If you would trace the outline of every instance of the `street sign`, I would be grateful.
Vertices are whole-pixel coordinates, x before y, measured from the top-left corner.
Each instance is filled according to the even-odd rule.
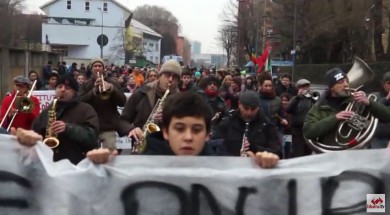
[[[97,37],[97,42],[99,46],[102,45],[102,46],[106,46],[108,43],[108,37],[104,34],[102,34]],[[100,43],[104,42],[103,43],[103,44]]]

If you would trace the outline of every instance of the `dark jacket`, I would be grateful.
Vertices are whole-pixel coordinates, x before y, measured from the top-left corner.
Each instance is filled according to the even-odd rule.
[[[292,96],[296,96],[298,92],[297,88],[294,85],[290,84],[288,88],[284,86],[281,82],[278,82],[275,87],[276,95],[279,96],[284,93],[288,93]]]
[[[85,158],[85,154],[90,150],[98,147],[98,117],[94,109],[88,104],[77,101],[67,102],[62,102],[58,101],[56,105],[56,120],[63,121],[66,123],[66,127],[65,132],[58,135],[58,139],[60,143],[58,147],[54,149],[54,162],[63,159],[69,159],[74,164],[76,164]],[[52,104],[46,109],[34,120],[32,127],[33,130],[41,135],[45,138],[46,132],[46,128],[48,121],[48,111],[51,110]]]
[[[149,135],[146,137],[147,145],[144,154],[149,155],[174,155],[173,151],[172,151],[168,142],[163,137],[163,135],[161,131],[160,132],[156,132]],[[199,155],[200,156],[218,156],[227,155],[226,150],[221,140],[210,140],[210,141],[206,143],[203,149]]]
[[[379,122],[376,130],[375,137],[382,139],[390,140],[390,122],[386,123],[382,122]],[[377,96],[377,101],[383,104],[389,109],[390,109],[390,100],[387,100],[386,97],[388,93],[387,93],[383,91],[382,92],[378,92],[373,94]]]
[[[187,88],[182,88],[182,83],[179,84],[179,90],[180,92],[184,92],[188,91],[191,92],[195,92],[199,90],[199,88],[192,82],[190,82],[187,86]]]
[[[304,121],[305,118],[307,114],[316,101],[311,98],[309,98],[302,96],[294,96],[290,101],[286,109],[286,112],[292,115],[291,127],[295,127],[302,128]]]
[[[281,128],[280,119],[281,118],[285,118],[281,102],[281,98],[277,96],[275,97],[267,97],[263,95],[259,94],[260,100],[260,108],[265,116],[269,118],[272,124],[278,127],[279,128]]]
[[[95,79],[91,77],[87,82],[83,84],[81,90],[83,93],[78,97],[80,101],[90,104],[95,110],[99,117],[99,123],[100,133],[106,131],[117,131],[119,127],[118,121],[119,117],[118,106],[123,107],[126,102],[126,97],[123,92],[119,88],[119,84],[111,79],[107,79],[106,81],[114,85],[109,99],[105,100],[100,98],[98,94],[97,95],[97,90],[95,86],[94,87]]]
[[[140,88],[134,93],[130,96],[120,116],[120,121],[119,119],[120,127],[118,132],[120,136],[127,135],[133,128],[138,127],[142,129],[145,123],[149,117],[156,103],[159,98],[156,95],[156,89],[158,82],[156,81],[154,82],[148,83],[144,85]],[[170,95],[178,92],[170,92]]]
[[[253,153],[266,151],[276,154],[280,157],[282,157],[280,140],[278,136],[276,128],[269,120],[260,110],[258,112],[255,118],[249,125],[249,129],[247,138],[250,144],[250,149]],[[226,148],[229,155],[234,156],[239,156],[242,145],[242,143],[245,127],[245,122],[241,117],[239,111],[235,111],[231,117],[225,119],[218,125],[212,139],[223,139]]]
[[[225,118],[223,117],[228,117],[230,114],[225,102],[224,99],[219,96],[218,95],[213,98],[207,95],[204,91],[205,90],[198,90],[198,92],[205,100],[211,108],[214,116],[217,112],[220,112],[221,114],[220,119]]]
[[[329,101],[334,101],[334,97],[330,100],[330,93],[328,90],[323,97],[313,107],[308,113],[305,119],[303,127],[303,133],[306,138],[313,140],[317,140],[322,143],[326,143],[328,145],[332,145],[336,144],[335,139],[338,126],[340,122],[336,119],[335,115],[339,112],[345,109],[347,105],[352,101],[351,97],[340,98],[340,101],[337,102],[337,106],[333,105]],[[390,109],[386,107],[386,106],[379,102],[371,101],[367,107],[376,118],[377,116],[380,122],[390,122]]]

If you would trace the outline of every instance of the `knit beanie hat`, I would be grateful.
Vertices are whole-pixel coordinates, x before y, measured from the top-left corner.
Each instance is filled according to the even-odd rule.
[[[325,79],[329,88],[330,89],[339,81],[345,78],[348,78],[345,72],[344,72],[339,68],[335,68],[328,70],[325,75]]]
[[[195,73],[195,77],[201,77],[201,72],[200,71],[196,71]]]
[[[179,63],[175,60],[168,60],[162,65],[160,69],[159,74],[161,74],[165,72],[172,72],[176,73],[180,78],[182,73],[182,68]]]
[[[70,74],[65,74],[67,75],[62,76],[59,80],[57,84],[57,86],[61,84],[66,85],[64,86],[68,86],[77,92],[79,90],[79,86],[75,78]]]
[[[102,64],[104,68],[104,63],[103,59],[100,58],[100,57],[96,57],[92,59],[90,63],[91,67],[92,68],[94,64],[98,62]]]

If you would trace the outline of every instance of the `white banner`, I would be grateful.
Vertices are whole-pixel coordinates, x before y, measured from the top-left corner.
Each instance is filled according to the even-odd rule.
[[[40,91],[33,91],[32,95],[37,97],[38,98],[40,102],[40,106],[41,110],[46,109],[53,100],[55,96],[55,91],[53,90],[42,90]],[[117,133],[116,143],[118,149],[131,149],[131,139],[125,136],[125,137],[120,138]],[[126,95],[127,99],[131,96],[131,93],[123,93]],[[120,113],[121,113],[123,108],[118,107],[119,114]]]
[[[134,156],[136,155],[119,156],[107,165],[95,165],[86,159],[76,167],[66,160],[52,163],[52,150],[39,143],[35,148],[26,148],[19,145],[13,137],[0,134],[0,214],[25,215],[137,215],[173,215],[177,214],[190,215],[264,215],[287,215],[354,214],[366,214],[368,204],[376,203],[385,209],[385,196],[371,195],[367,198],[367,194],[390,194],[390,154],[388,149],[335,152],[282,161],[275,169],[266,170],[256,166],[250,158],[226,157]]]

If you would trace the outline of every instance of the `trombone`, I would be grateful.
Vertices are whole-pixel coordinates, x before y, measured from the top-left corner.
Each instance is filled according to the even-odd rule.
[[[20,112],[25,113],[30,113],[34,108],[34,103],[30,98],[37,82],[37,80],[35,80],[29,91],[28,95],[24,97],[18,98],[19,90],[17,90],[14,97],[11,102],[10,106],[8,107],[7,111],[4,116],[0,124],[0,127],[2,127],[5,121],[5,120],[12,109],[12,108],[15,104],[16,108],[16,112],[13,115],[10,121],[6,130],[9,131],[17,114]]]
[[[105,84],[104,77],[102,73],[101,75],[98,71],[97,73],[97,77],[101,79],[102,83],[103,84],[99,85],[98,89],[99,93],[99,97],[104,100],[106,100],[110,98],[110,96],[111,96],[109,91],[107,91]]]

